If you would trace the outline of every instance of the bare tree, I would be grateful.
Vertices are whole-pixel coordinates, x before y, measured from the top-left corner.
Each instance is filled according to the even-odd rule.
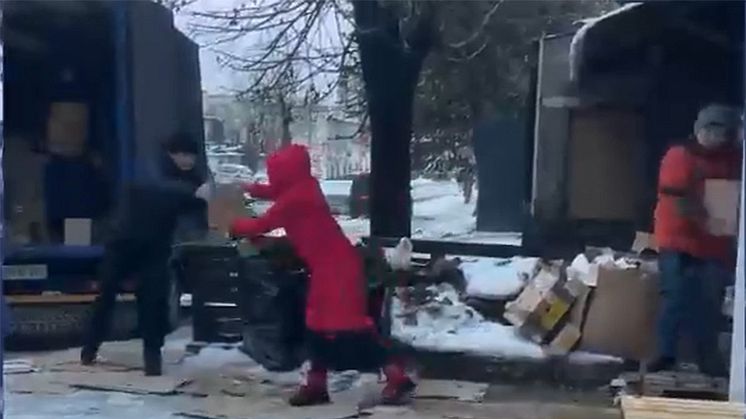
[[[363,78],[364,95],[357,95],[358,105],[364,102],[372,134],[371,167],[371,234],[386,236],[404,236],[410,233],[411,198],[409,189],[411,172],[410,145],[413,133],[413,106],[426,57],[434,50],[453,65],[473,62],[485,55],[493,56],[518,55],[504,49],[504,44],[494,46],[494,20],[508,8],[520,9],[519,1],[500,0],[466,1],[367,0],[255,0],[229,10],[213,10],[195,13],[192,28],[219,57],[223,66],[249,74],[246,87],[237,92],[245,95],[272,92],[285,112],[284,121],[291,121],[293,103],[308,103],[309,97],[297,100],[316,85],[322,86],[312,100],[325,100],[334,90],[340,81],[351,75]],[[455,108],[447,107],[458,119],[484,113],[492,103],[485,101],[479,85],[485,78],[501,69],[479,66],[457,84],[464,97]],[[238,44],[245,46],[238,52],[224,47]],[[544,3],[568,3],[564,0],[548,1]],[[440,73],[428,66],[431,75]],[[511,77],[518,73],[509,68]]]

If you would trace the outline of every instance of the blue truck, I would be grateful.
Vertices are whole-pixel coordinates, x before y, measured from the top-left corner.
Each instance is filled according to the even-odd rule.
[[[102,0],[11,0],[2,2],[4,171],[3,280],[4,295],[10,307],[14,321],[9,342],[78,340],[85,326],[85,319],[100,287],[98,278],[108,222],[112,217],[124,183],[135,178],[145,180],[159,176],[158,168],[162,141],[174,133],[186,131],[203,142],[202,96],[198,46],[176,28],[171,11],[152,1]],[[51,151],[49,139],[53,130],[62,140],[85,134],[85,146],[95,162],[101,182],[92,182],[89,176],[81,177],[79,184],[46,173]],[[67,197],[65,188],[94,188],[90,185],[106,185],[94,192],[105,198],[95,217],[65,220],[61,237],[52,236],[47,216],[53,207],[64,203],[47,202],[50,196]],[[123,287],[112,338],[131,336],[137,323],[133,300],[134,283],[126,283]],[[51,123],[54,103],[85,110],[84,127]],[[172,325],[177,323],[180,291],[177,281],[173,280],[170,302]],[[203,154],[199,164],[206,168],[206,160]]]

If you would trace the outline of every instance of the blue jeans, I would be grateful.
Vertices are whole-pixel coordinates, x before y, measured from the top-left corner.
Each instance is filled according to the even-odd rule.
[[[733,274],[719,262],[702,260],[680,252],[662,250],[659,257],[659,265],[661,277],[661,302],[658,326],[658,342],[659,356],[676,359],[680,333],[686,331],[693,341],[698,363],[702,372],[713,373],[724,367],[721,354],[718,349],[718,336],[723,320],[721,311],[725,288],[732,280]]]

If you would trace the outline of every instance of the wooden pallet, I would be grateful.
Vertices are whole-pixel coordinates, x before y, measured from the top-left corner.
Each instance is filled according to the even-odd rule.
[[[746,406],[739,403],[711,401],[647,397],[623,396],[621,402],[621,408],[625,419],[734,419],[743,419],[746,414]]]
[[[625,393],[656,397],[671,397],[692,399],[727,400],[728,394],[728,381],[723,378],[713,378],[697,372],[679,371],[666,371],[655,373],[651,373],[643,375],[639,373],[628,373],[620,376],[626,383]]]

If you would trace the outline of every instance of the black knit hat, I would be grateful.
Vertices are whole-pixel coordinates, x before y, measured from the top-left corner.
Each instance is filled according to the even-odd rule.
[[[199,144],[194,140],[192,136],[186,133],[178,133],[171,136],[165,144],[166,151],[170,153],[184,153],[198,155],[200,152]]]

